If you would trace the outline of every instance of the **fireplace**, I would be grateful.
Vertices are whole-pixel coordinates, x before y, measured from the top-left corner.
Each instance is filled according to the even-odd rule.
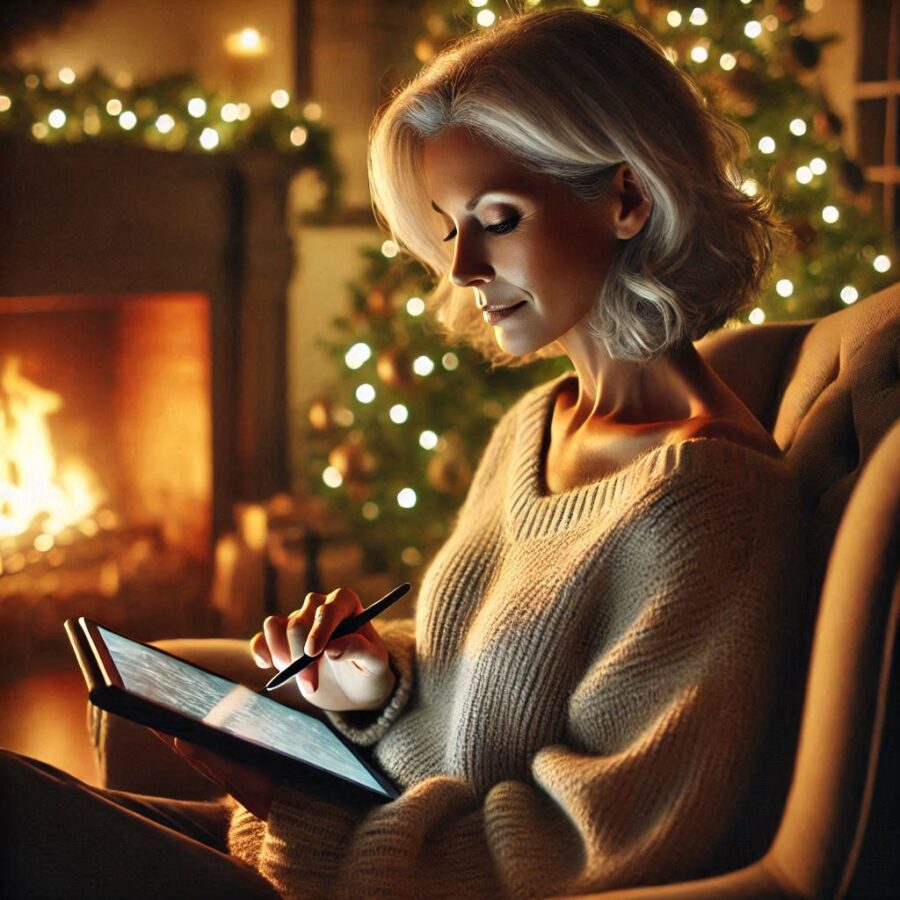
[[[212,542],[231,525],[235,503],[264,499],[288,486],[285,446],[285,297],[292,257],[284,214],[291,158],[269,152],[208,156],[100,144],[52,146],[13,141],[0,145],[0,412],[6,403],[8,434],[18,429],[19,459],[0,449],[0,477],[0,558],[0,621],[26,649],[57,638],[65,614],[91,614],[147,638],[214,628],[208,605]],[[44,491],[65,512],[24,499],[26,481],[32,495]],[[22,429],[31,429],[29,450],[22,455]]]

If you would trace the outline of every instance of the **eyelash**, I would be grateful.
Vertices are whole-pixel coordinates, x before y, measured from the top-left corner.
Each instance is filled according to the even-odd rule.
[[[513,231],[518,224],[521,217],[517,215],[514,215],[509,217],[501,222],[494,225],[485,226],[485,230],[495,234],[503,235]],[[457,229],[453,228],[449,234],[442,240],[446,242],[455,237],[457,233]]]

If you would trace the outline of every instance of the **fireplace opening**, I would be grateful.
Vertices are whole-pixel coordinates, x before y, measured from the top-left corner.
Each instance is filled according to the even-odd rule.
[[[208,626],[207,592],[212,539],[212,440],[210,306],[207,296],[195,292],[133,295],[74,295],[2,298],[0,305],[0,625],[6,637],[7,663],[62,643],[61,620],[84,614],[141,638],[190,633]]]

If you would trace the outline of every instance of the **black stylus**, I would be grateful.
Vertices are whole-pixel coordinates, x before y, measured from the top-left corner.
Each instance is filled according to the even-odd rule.
[[[408,592],[411,587],[411,583],[403,583],[369,606],[360,613],[345,620],[338,626],[332,634],[330,640],[340,638],[356,631],[361,627],[383,612]],[[314,656],[303,655],[290,663],[273,677],[265,686],[266,691],[270,691],[282,685],[321,656],[321,653]]]

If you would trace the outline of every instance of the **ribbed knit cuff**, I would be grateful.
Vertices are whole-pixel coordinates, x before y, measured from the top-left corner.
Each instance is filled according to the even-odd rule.
[[[404,709],[411,695],[414,671],[414,638],[410,631],[385,631],[382,636],[389,649],[391,667],[396,677],[396,685],[386,705],[381,710],[336,713],[328,711],[327,716],[336,729],[350,741],[360,746],[372,746],[380,740]]]

